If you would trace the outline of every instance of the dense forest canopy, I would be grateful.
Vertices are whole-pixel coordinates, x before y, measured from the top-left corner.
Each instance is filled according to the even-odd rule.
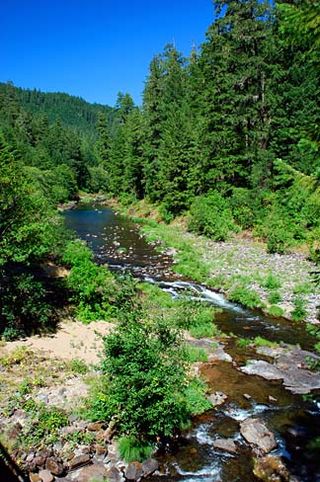
[[[103,192],[127,202],[145,198],[159,205],[164,219],[168,221],[186,211],[191,213],[190,228],[219,240],[226,239],[230,232],[248,228],[267,241],[269,251],[283,253],[292,245],[307,241],[313,246],[319,238],[320,227],[319,76],[319,2],[307,0],[282,1],[234,0],[216,0],[214,4],[216,19],[208,29],[205,42],[186,58],[171,43],[151,60],[141,107],[136,106],[128,93],[120,93],[114,108],[86,102],[80,98],[58,93],[46,93],[18,88],[9,83],[0,85],[0,180],[0,269],[8,281],[8,267],[19,266],[19,272],[55,252],[53,227],[60,224],[55,219],[54,208],[57,204],[77,197],[79,191]]]

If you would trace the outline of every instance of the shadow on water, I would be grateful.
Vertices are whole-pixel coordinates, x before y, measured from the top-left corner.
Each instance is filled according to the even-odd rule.
[[[26,476],[20,469],[15,462],[10,456],[4,446],[0,442],[0,482],[26,482],[29,480]]]

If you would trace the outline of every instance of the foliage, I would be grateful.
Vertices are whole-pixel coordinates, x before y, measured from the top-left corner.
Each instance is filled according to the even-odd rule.
[[[204,362],[208,361],[208,355],[206,351],[202,348],[190,345],[186,345],[185,350],[185,354],[184,354],[186,361],[190,362],[191,363],[200,362]]]
[[[296,295],[293,301],[294,308],[292,312],[291,311],[291,316],[293,321],[302,321],[306,318],[307,312],[305,306],[305,302],[301,295]]]
[[[72,293],[72,301],[76,306],[76,315],[81,321],[88,322],[100,319],[107,319],[114,315],[117,310],[131,302],[129,301],[135,292],[134,286],[128,281],[122,280],[122,285],[117,282],[115,278],[107,268],[97,265],[93,260],[93,255],[89,248],[81,241],[77,240],[68,242],[63,258],[64,262],[72,267],[67,279],[67,285]]]
[[[232,216],[231,211],[225,199],[217,192],[212,192],[207,195],[197,198],[192,205],[190,210],[191,218],[189,226],[190,229],[218,241],[222,241],[226,240],[230,233],[236,229]]]
[[[162,439],[170,437],[180,428],[186,424],[192,412],[187,400],[186,391],[190,383],[186,373],[186,364],[179,331],[173,327],[162,317],[158,319],[141,319],[142,314],[139,309],[127,315],[118,325],[115,331],[105,338],[105,358],[103,364],[103,369],[106,379],[105,389],[99,396],[99,412],[105,420],[115,419],[119,433],[137,439],[143,443],[155,443],[158,437]]]
[[[281,287],[281,283],[279,279],[274,275],[271,273],[270,272],[264,280],[262,280],[261,286],[262,286],[270,290],[274,290],[279,288]]]
[[[280,292],[276,290],[271,290],[268,295],[267,299],[269,303],[274,304],[281,302],[282,298]]]
[[[257,308],[262,306],[261,300],[258,294],[252,289],[239,285],[231,289],[228,297],[232,301],[239,303],[248,308]]]
[[[282,317],[284,314],[284,309],[276,305],[272,304],[268,309],[268,314],[274,317]]]
[[[141,441],[136,438],[132,436],[122,436],[118,441],[118,447],[121,459],[129,463],[134,461],[138,461],[142,462],[148,459],[152,454],[154,450],[154,446],[145,442]]]
[[[0,270],[0,276],[2,276],[2,282],[0,290],[1,298],[0,321],[1,319],[0,334],[6,340],[12,340],[20,336],[24,336],[33,332],[50,328],[54,325],[55,317],[54,308],[49,304],[47,291],[44,286],[43,282],[30,272],[24,270],[20,268],[13,271],[11,266],[11,271]]]

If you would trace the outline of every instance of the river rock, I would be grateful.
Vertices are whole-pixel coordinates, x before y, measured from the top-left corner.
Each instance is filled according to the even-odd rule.
[[[87,425],[87,430],[90,431],[96,432],[100,431],[103,427],[103,424],[101,423],[96,422],[92,422]]]
[[[114,465],[113,465],[107,469],[107,478],[108,482],[124,482],[125,480],[119,468]]]
[[[89,454],[82,454],[74,457],[69,463],[69,468],[70,470],[74,470],[84,465],[91,463],[91,459]]]
[[[42,479],[40,477],[38,473],[30,473],[29,476],[30,482],[41,482]]]
[[[213,442],[213,447],[220,450],[233,454],[237,453],[237,447],[233,439],[228,438],[230,439],[218,439]]]
[[[46,470],[42,470],[39,472],[39,476],[42,482],[52,482],[54,481],[54,477],[51,473],[50,471]]]
[[[217,406],[221,405],[226,401],[228,397],[225,393],[218,391],[217,391],[207,397],[214,407]]]
[[[143,470],[142,465],[140,462],[135,461],[130,463],[129,463],[126,469],[125,474],[126,479],[128,480],[139,481],[143,474]]]
[[[150,458],[143,462],[142,467],[143,472],[143,476],[146,477],[150,475],[157,470],[158,470],[159,466],[159,465],[156,459]]]
[[[290,475],[286,467],[282,461],[278,456],[267,455],[267,456],[260,458],[254,460],[254,467],[253,472],[256,477],[265,482],[288,482],[291,480]]]
[[[108,475],[108,471],[104,465],[99,463],[96,464],[88,466],[82,468],[78,474],[76,480],[78,482],[90,482],[93,480],[96,482],[104,481],[113,482],[118,482],[111,479]]]
[[[277,447],[277,443],[275,439],[274,435],[266,426],[263,422],[258,419],[249,418],[240,423],[240,430],[241,434],[245,439],[248,443],[256,445],[262,452],[267,453]]]
[[[62,475],[64,471],[64,466],[62,460],[57,459],[52,457],[48,457],[46,461],[46,469],[50,471],[53,475],[58,476]]]

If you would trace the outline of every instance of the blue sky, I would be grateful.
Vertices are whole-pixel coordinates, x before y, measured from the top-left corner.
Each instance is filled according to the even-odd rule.
[[[151,58],[162,50],[166,43],[174,42],[177,48],[187,55],[194,44],[199,45],[205,38],[205,32],[213,20],[213,6],[211,0],[69,0],[2,0],[0,14],[1,20],[0,43],[3,47],[0,66],[0,81],[13,81],[16,86],[35,88],[45,91],[60,91],[80,96],[91,102],[96,102],[113,105],[118,91],[130,92],[136,102],[140,104],[141,94]]]

